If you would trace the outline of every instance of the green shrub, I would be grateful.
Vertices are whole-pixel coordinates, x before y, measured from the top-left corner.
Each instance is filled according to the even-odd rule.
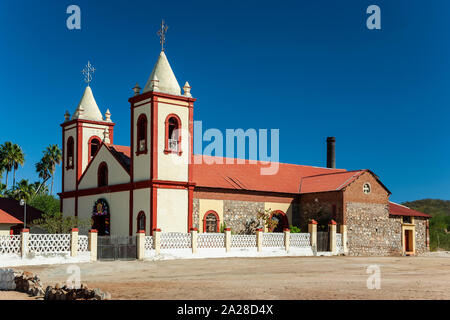
[[[291,233],[301,233],[301,229],[299,227],[291,225],[289,228]]]

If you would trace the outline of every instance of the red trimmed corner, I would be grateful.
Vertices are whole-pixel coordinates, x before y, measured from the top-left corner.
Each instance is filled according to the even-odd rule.
[[[139,235],[140,233],[144,233],[145,235],[145,230],[140,230],[138,231]]]
[[[27,232],[29,232],[29,230],[27,227],[26,229],[22,229],[21,231],[22,233]]]
[[[191,228],[190,231],[198,231],[198,228]]]
[[[332,225],[337,225],[336,221],[332,220],[331,220],[329,224]]]
[[[290,229],[288,228],[284,228],[284,231],[290,231]]]
[[[77,228],[73,228],[72,227],[71,232],[79,232],[79,229]]]
[[[313,224],[317,225],[318,224],[317,221],[316,221],[313,219],[311,219],[309,223],[309,224]]]
[[[154,228],[153,231],[156,232],[161,232],[161,229],[159,228]]]
[[[225,231],[231,231],[231,228],[225,228]]]
[[[258,228],[258,229],[255,230],[257,231],[263,231],[262,228]]]
[[[98,233],[98,230],[94,229],[90,229],[89,232],[90,233]]]

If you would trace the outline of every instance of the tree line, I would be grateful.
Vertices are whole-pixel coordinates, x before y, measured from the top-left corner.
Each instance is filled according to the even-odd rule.
[[[36,196],[40,195],[53,194],[54,177],[56,166],[60,164],[62,159],[62,152],[58,145],[50,145],[43,151],[43,155],[39,162],[35,164],[35,168],[40,180],[32,183],[27,179],[22,179],[16,183],[16,171],[25,164],[25,155],[22,148],[18,145],[10,141],[7,141],[0,145],[0,197],[6,197],[13,198],[18,200],[23,199],[29,202]],[[51,178],[50,193],[47,183]],[[12,173],[12,183],[10,186],[10,175]],[[4,175],[4,184],[2,182]]]

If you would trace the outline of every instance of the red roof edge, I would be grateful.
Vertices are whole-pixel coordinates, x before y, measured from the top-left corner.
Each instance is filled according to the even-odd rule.
[[[431,218],[431,215],[414,210],[407,207],[393,202],[389,202],[389,207],[390,215],[401,216],[413,216],[420,217]]]

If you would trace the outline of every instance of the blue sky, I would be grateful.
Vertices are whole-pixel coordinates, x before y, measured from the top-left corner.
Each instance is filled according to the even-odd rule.
[[[450,99],[450,36],[450,3],[446,1],[363,1],[206,1],[4,1],[0,2],[0,95],[2,99],[0,119],[0,143],[10,140],[23,147],[27,161],[16,177],[38,180],[33,168],[48,144],[61,144],[61,126],[65,110],[74,111],[84,90],[81,70],[89,59],[97,70],[91,87],[102,113],[109,107],[115,122],[115,143],[129,145],[129,98],[136,81],[144,86],[161,48],[156,33],[162,18],[169,24],[166,53],[181,86],[188,80],[196,100],[194,120],[203,120],[203,129],[212,128],[280,128],[280,160],[284,162],[320,166],[326,165],[326,136],[336,136],[337,167],[349,169],[369,168],[377,174],[393,193],[391,199],[399,202],[431,197],[450,199],[449,141]],[[366,7],[375,3],[381,8],[382,30],[366,29]],[[71,3],[81,7],[81,30],[68,30],[66,9]],[[56,191],[61,191],[61,171],[58,167],[55,184]]]

